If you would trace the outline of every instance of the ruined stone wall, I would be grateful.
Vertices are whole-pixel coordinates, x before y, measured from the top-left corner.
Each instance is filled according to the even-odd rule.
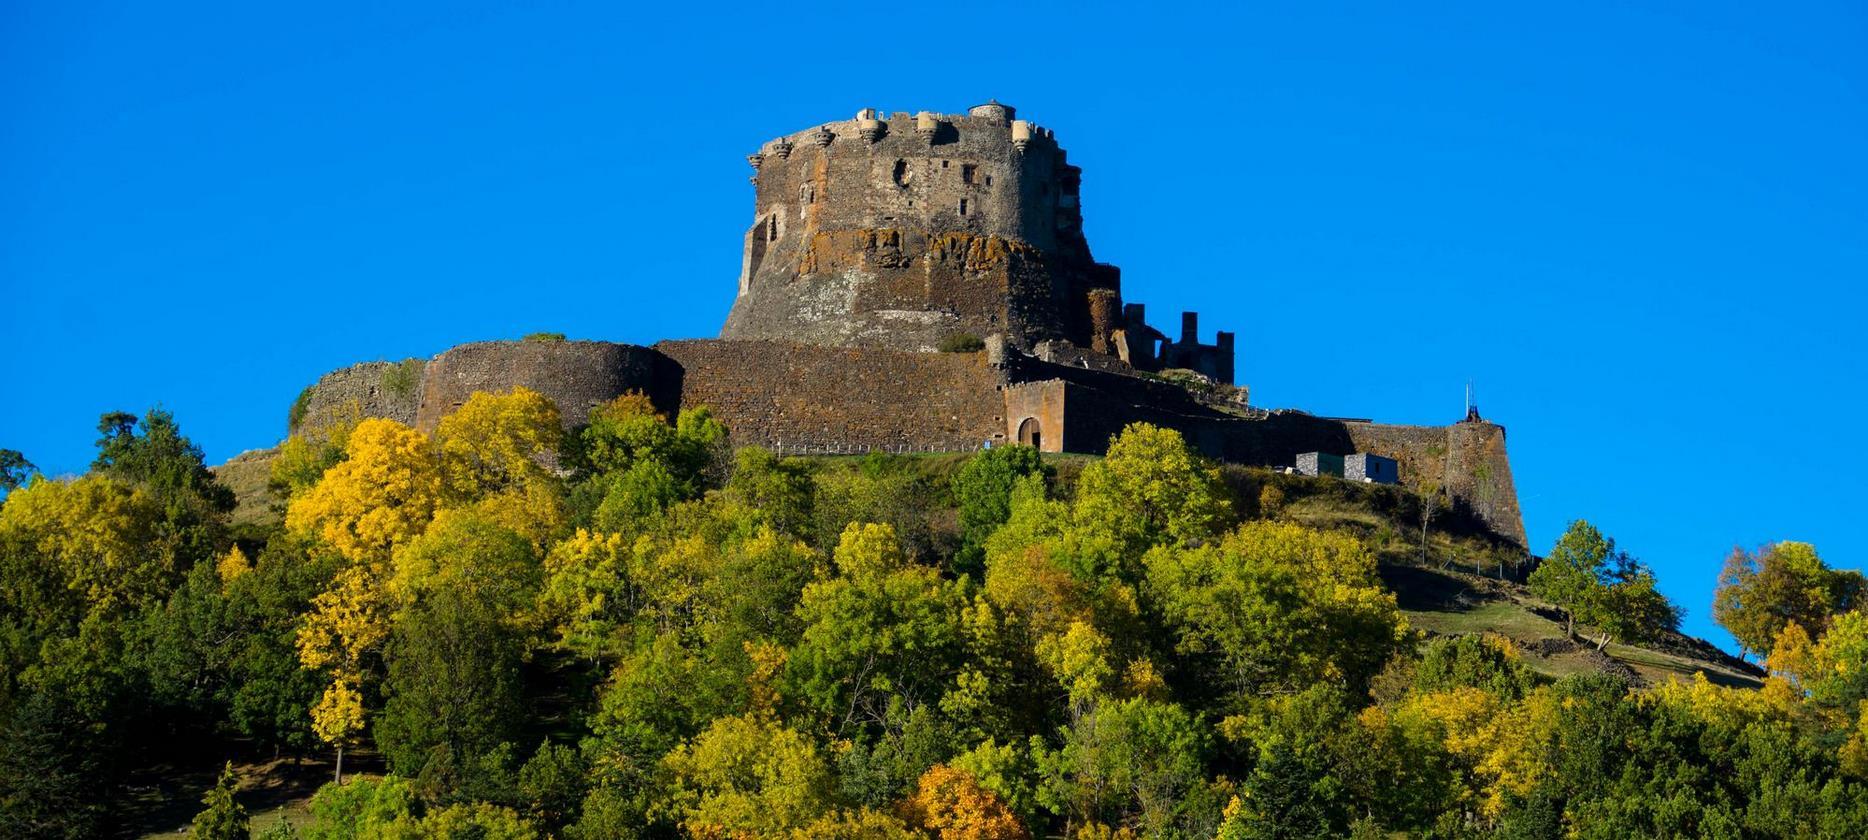
[[[1522,543],[1526,540],[1506,448],[1504,426],[1481,421],[1434,427],[1345,422],[1354,450],[1383,455],[1399,462],[1402,483],[1419,488],[1423,481],[1439,484],[1451,498],[1502,535]]]
[[[288,434],[315,431],[336,423],[352,422],[365,417],[383,417],[407,424],[414,424],[420,399],[420,387],[425,362],[417,358],[398,363],[371,362],[354,365],[325,374],[303,394],[301,406],[288,419]]]
[[[1196,401],[1175,385],[1026,358],[1015,361],[1011,372],[1016,388],[1036,390],[1037,383],[1062,391],[1065,406],[1060,429],[1046,428],[1046,434],[1059,434],[1064,451],[1094,453],[1105,452],[1110,438],[1135,421],[1178,429],[1193,447],[1210,457],[1233,463],[1279,467],[1295,465],[1298,453],[1321,452],[1339,455],[1368,452],[1397,460],[1402,483],[1417,487],[1424,481],[1440,484],[1457,506],[1462,506],[1500,535],[1523,544],[1525,537],[1501,425],[1470,421],[1449,426],[1412,426],[1348,422],[1296,412],[1275,412],[1259,419],[1228,415]]]
[[[644,391],[664,412],[706,404],[732,430],[734,443],[819,451],[905,450],[972,451],[985,443],[1017,440],[1022,421],[1033,419],[1044,450],[1102,454],[1111,438],[1132,422],[1147,422],[1181,431],[1192,446],[1210,457],[1242,465],[1292,466],[1299,452],[1372,453],[1397,460],[1404,484],[1438,483],[1459,506],[1506,537],[1523,543],[1524,534],[1501,426],[1480,421],[1437,427],[1347,422],[1288,411],[1246,418],[1203,403],[1175,384],[1077,364],[1061,364],[1013,352],[995,343],[995,352],[931,353],[762,341],[695,341],[664,342],[652,348],[597,342],[489,342],[458,346],[421,366],[419,399],[395,392],[389,377],[406,374],[408,366],[372,362],[328,374],[309,392],[304,425],[324,417],[384,416],[431,430],[475,391],[504,392],[519,384],[541,392],[559,406],[567,428],[584,422],[591,408],[629,391]]]
[[[670,409],[677,403],[677,376],[657,352],[640,346],[592,341],[509,341],[473,343],[457,346],[434,358],[428,365],[413,425],[431,432],[443,416],[461,406],[474,391],[503,392],[520,385],[539,392],[557,404],[566,428],[586,423],[590,409],[634,390],[648,394],[661,407]]]
[[[1078,175],[1048,132],[1012,117],[1010,109],[994,105],[963,115],[867,114],[778,138],[748,158],[755,167],[755,215],[747,235],[738,296],[721,338],[932,350],[947,335],[1005,333],[1017,345],[1064,336],[1080,323],[1087,325],[1089,258],[1076,197]]]
[[[898,448],[970,451],[1005,433],[999,375],[986,362],[986,353],[915,353],[875,349],[823,347],[776,342],[734,342],[699,340],[664,342],[654,347],[680,367],[681,406],[708,406],[731,431],[735,445],[803,447]]]

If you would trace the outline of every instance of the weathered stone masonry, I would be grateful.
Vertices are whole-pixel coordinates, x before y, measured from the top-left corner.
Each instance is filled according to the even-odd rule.
[[[483,342],[459,346],[426,361],[364,364],[328,374],[308,391],[300,425],[311,428],[357,415],[390,417],[429,430],[476,391],[537,390],[558,404],[567,427],[584,423],[591,408],[628,392],[643,392],[665,413],[705,404],[731,429],[735,444],[821,451],[973,450],[989,443],[1024,442],[1052,452],[1101,453],[1124,426],[1141,421],[1177,429],[1202,453],[1234,463],[1289,466],[1301,452],[1372,453],[1398,460],[1403,482],[1438,485],[1502,536],[1524,542],[1503,427],[1472,417],[1448,427],[1401,426],[1322,418],[1295,411],[1263,411],[1195,394],[1149,373],[1179,367],[1230,385],[1234,374],[1232,334],[1221,331],[1212,345],[1199,342],[1197,315],[1185,313],[1177,341],[1147,325],[1143,306],[1121,300],[1119,269],[1095,262],[1081,231],[1080,174],[1048,131],[995,102],[956,115],[863,113],[773,140],[754,153],[755,219],[748,231],[737,298],[720,340],[670,341],[647,347],[590,341]],[[931,352],[962,333],[985,339],[982,352]]]

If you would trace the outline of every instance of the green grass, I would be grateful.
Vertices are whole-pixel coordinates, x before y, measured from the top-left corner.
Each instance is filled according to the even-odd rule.
[[[300,834],[313,820],[308,808],[309,796],[262,810],[250,812],[249,819],[252,836],[257,836],[275,827],[282,819]],[[188,827],[184,826],[176,830],[152,833],[142,835],[142,840],[187,840],[189,833]]]

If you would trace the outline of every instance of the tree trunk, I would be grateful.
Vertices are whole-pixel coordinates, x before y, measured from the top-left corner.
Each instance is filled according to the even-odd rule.
[[[338,745],[336,751],[335,778],[336,784],[342,785],[343,746]]]
[[[1577,640],[1575,629],[1575,618],[1573,613],[1566,610],[1565,615],[1566,622],[1565,627],[1566,636],[1568,640],[1573,642]]]

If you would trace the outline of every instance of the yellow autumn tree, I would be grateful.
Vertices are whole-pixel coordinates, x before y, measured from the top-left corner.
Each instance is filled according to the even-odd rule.
[[[1555,742],[1561,702],[1549,688],[1540,688],[1516,703],[1508,703],[1494,694],[1478,688],[1460,687],[1451,690],[1412,695],[1393,713],[1393,723],[1415,739],[1437,738],[1471,775],[1473,801],[1468,802],[1489,819],[1499,816],[1513,798],[1529,794],[1552,764],[1548,751]],[[1372,727],[1386,716],[1379,708],[1363,713],[1362,725]]]
[[[237,544],[231,547],[219,560],[216,567],[218,574],[223,583],[229,583],[252,570],[253,564]]]
[[[312,607],[300,627],[296,640],[300,663],[305,669],[325,672],[331,680],[311,712],[314,734],[337,750],[337,776],[341,780],[343,750],[362,728],[364,719],[360,687],[364,678],[363,657],[387,638],[390,628],[390,605],[376,566],[358,563],[341,569],[330,586],[312,599]]]
[[[450,491],[465,497],[475,499],[539,484],[555,486],[557,479],[553,471],[564,439],[559,411],[551,401],[532,389],[517,387],[506,393],[475,392],[460,408],[443,418],[436,429],[433,440]]]
[[[829,764],[810,737],[772,721],[747,716],[718,718],[694,739],[670,752],[661,762],[673,780],[672,799],[684,830],[696,838],[747,838],[780,836],[811,824],[830,805],[832,777]]]
[[[76,596],[84,610],[105,612],[140,605],[162,596],[175,570],[173,554],[160,548],[156,526],[162,515],[158,505],[144,491],[95,474],[70,481],[39,480],[8,495],[0,509],[0,536],[32,547],[39,556],[50,560],[66,589]]]
[[[373,418],[362,421],[348,437],[346,459],[325,471],[318,482],[288,505],[285,522],[288,529],[321,540],[351,562],[384,562],[395,547],[412,539],[427,526],[442,498],[442,475],[426,435],[392,420]]]
[[[998,795],[984,788],[969,772],[944,765],[935,765],[920,777],[916,792],[906,805],[911,821],[942,840],[1026,840],[1030,836],[1013,812]]]
[[[335,781],[342,784],[343,752],[361,730],[365,721],[361,695],[353,681],[346,677],[338,679],[325,689],[311,711],[314,735],[336,748]]]

